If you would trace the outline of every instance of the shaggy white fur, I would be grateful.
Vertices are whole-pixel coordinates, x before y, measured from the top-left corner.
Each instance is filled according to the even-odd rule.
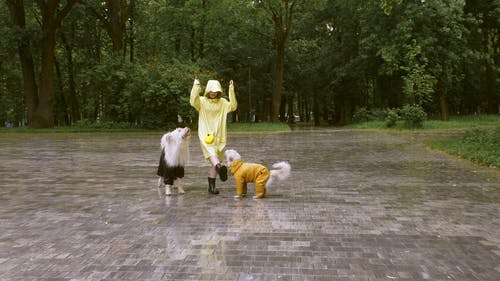
[[[168,166],[185,166],[189,158],[189,149],[190,129],[187,127],[183,128],[178,128],[170,132],[163,135],[161,139],[161,147],[165,152],[165,159]]]
[[[290,175],[291,171],[291,167],[289,163],[284,161],[279,162],[275,163],[271,166],[275,169],[270,170],[270,177],[268,181],[266,183],[266,188],[270,186],[273,182],[275,180],[281,181],[287,179]]]
[[[177,128],[170,132],[163,135],[161,139],[161,148],[164,153],[164,159],[167,168],[182,168],[182,173],[185,166],[189,158],[189,151],[190,129],[187,127],[183,128]],[[165,195],[171,195],[172,193],[173,184],[165,184]],[[180,179],[175,179],[179,194],[183,194],[185,193],[179,180]],[[158,181],[158,189],[164,184],[165,178],[161,175]]]

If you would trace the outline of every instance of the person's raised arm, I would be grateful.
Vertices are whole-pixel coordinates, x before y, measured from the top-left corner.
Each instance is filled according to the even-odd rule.
[[[190,95],[190,103],[198,112],[200,109],[200,98],[201,86],[200,81],[196,78],[194,81],[192,89]]]
[[[235,111],[237,108],[237,101],[234,88],[234,84],[233,80],[231,80],[229,86],[229,112]]]

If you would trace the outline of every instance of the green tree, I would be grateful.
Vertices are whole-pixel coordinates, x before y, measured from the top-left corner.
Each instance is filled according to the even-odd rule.
[[[107,0],[103,2],[101,1],[93,1],[89,0],[83,2],[89,9],[96,18],[100,20],[112,43],[112,51],[115,55],[123,52],[125,45],[125,36],[126,24],[132,16],[132,10],[134,6],[135,0]]]
[[[60,26],[63,19],[77,2],[77,0],[68,0],[65,4],[61,4],[59,0],[49,0],[47,1],[36,1],[41,17],[40,34],[42,34],[39,44],[40,54],[40,64],[39,87],[35,78],[34,60],[31,54],[33,50],[31,49],[32,39],[25,37],[18,41],[18,51],[23,72],[24,88],[24,93],[28,106],[28,123],[35,128],[53,127],[54,123],[53,111],[54,103],[54,64],[56,40],[56,30]],[[22,0],[5,0],[9,8],[12,21],[14,27],[22,31],[27,29],[26,23],[25,8]]]
[[[499,81],[499,0],[448,0],[426,1],[380,0],[374,1],[352,0],[265,0],[259,1],[237,0],[201,0],[105,1],[85,0],[76,5],[74,1],[29,1],[7,0],[1,4],[0,53],[0,121],[28,119],[30,125],[39,127],[73,123],[81,119],[92,122],[125,122],[147,127],[159,127],[176,122],[178,115],[192,117],[195,112],[184,104],[194,77],[199,76],[202,80],[219,79],[225,86],[231,78],[235,81],[239,107],[232,116],[234,121],[249,120],[253,113],[258,120],[273,120],[300,115],[302,121],[313,121],[317,126],[324,122],[342,124],[349,123],[355,111],[364,108],[369,112],[411,104],[421,105],[428,114],[440,114],[445,120],[449,114],[479,112],[495,112],[500,97],[497,90]]]
[[[280,110],[285,64],[285,56],[286,44],[292,29],[292,20],[294,16],[294,13],[300,1],[298,0],[264,0],[260,1],[256,1],[257,7],[261,7],[273,22],[274,32],[274,43],[276,55],[275,70],[275,77],[274,88],[272,98],[271,114],[270,118],[272,122],[278,121]],[[281,116],[282,120],[285,116]]]
[[[403,77],[403,92],[410,104],[416,104],[422,107],[432,101],[432,95],[437,80],[427,71],[428,67],[428,61],[425,57],[421,57],[421,47],[417,45],[416,40],[412,40],[411,44],[407,46],[408,51],[405,58],[406,60],[404,64],[401,68],[405,73]]]
[[[4,1],[0,1],[0,86],[0,126],[3,126],[7,122],[11,122],[16,126],[25,119],[24,99],[21,86],[20,88],[22,79],[21,74],[18,70],[19,68],[19,60],[16,56],[18,51],[17,46],[13,46],[11,42],[15,42],[20,35],[16,30],[10,27],[12,23],[10,22],[9,11]]]
[[[365,17],[370,24],[366,25],[366,34],[371,34],[363,42],[365,52],[377,55],[380,59],[378,81],[381,73],[390,78],[396,86],[393,97],[399,92],[406,91],[406,97],[411,97],[423,100],[419,95],[433,93],[433,105],[429,105],[431,109],[437,108],[440,112],[443,119],[447,121],[449,114],[449,103],[457,86],[463,78],[462,73],[463,64],[472,55],[466,48],[468,32],[465,26],[467,19],[463,12],[465,2],[458,0],[446,0],[442,1],[405,1],[398,5],[392,7],[392,12],[381,19],[381,23],[374,23],[375,16]],[[401,103],[405,99],[398,98],[396,103]],[[398,106],[398,104],[391,103],[390,107]],[[432,91],[428,88],[434,84]]]
[[[457,0],[448,0],[446,1],[430,1],[421,7],[425,10],[425,17],[421,17],[421,22],[418,23],[419,30],[426,31],[419,34],[423,52],[425,57],[431,62],[429,65],[429,72],[436,78],[435,99],[439,101],[439,106],[442,120],[448,120],[449,116],[449,103],[454,94],[455,85],[459,85],[463,78],[462,69],[465,61],[470,58],[471,54],[467,47],[467,43],[468,31],[465,26],[467,19],[464,14],[465,1]]]
[[[462,111],[467,112],[475,111],[479,108],[490,114],[498,113],[498,106],[500,103],[500,91],[498,91],[500,84],[499,76],[500,70],[500,0],[487,0],[485,1],[473,0],[466,1],[465,12],[471,14],[477,21],[468,25],[468,28],[472,34],[468,45],[471,50],[478,54],[467,66],[467,70],[463,88],[476,95],[464,95],[465,102],[462,107]],[[463,108],[467,105],[473,109]]]

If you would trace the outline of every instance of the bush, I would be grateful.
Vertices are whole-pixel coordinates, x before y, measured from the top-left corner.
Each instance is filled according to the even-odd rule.
[[[386,127],[392,128],[390,127],[395,127],[398,120],[399,120],[398,109],[388,109],[386,113],[385,121]]]
[[[138,127],[133,124],[126,122],[114,122],[110,121],[92,122],[93,121],[86,119],[84,119],[74,123],[74,124],[70,127],[74,129],[87,130],[123,130],[138,129],[136,128]]]
[[[371,120],[372,121],[384,121],[387,115],[387,109],[378,108],[374,108],[370,110]]]
[[[353,115],[353,121],[357,123],[371,121],[371,115],[369,110],[365,107],[357,107]]]
[[[353,119],[354,123],[358,123],[374,121],[382,121],[385,119],[386,113],[387,115],[386,110],[378,108],[368,109],[366,108],[368,107],[357,107],[353,115]]]
[[[401,118],[404,122],[406,127],[411,128],[420,128],[424,125],[423,124],[427,117],[426,113],[421,106],[417,105],[404,105],[399,111]]]
[[[375,121],[384,121],[386,127],[395,127],[398,120],[404,120],[404,126],[408,128],[421,128],[423,124],[427,117],[426,113],[421,106],[417,105],[406,105],[399,109],[389,109],[385,110],[376,108],[370,110],[365,107],[357,107],[353,115],[353,119],[354,123],[359,123]]]

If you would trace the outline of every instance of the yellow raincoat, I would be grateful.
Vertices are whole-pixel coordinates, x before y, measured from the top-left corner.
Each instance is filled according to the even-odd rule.
[[[229,101],[219,96],[214,99],[208,98],[208,92],[218,92],[222,93],[222,88],[220,84],[217,80],[209,80],[205,89],[204,96],[200,97],[201,85],[195,81],[192,88],[190,96],[190,104],[199,112],[198,127],[198,134],[203,154],[207,160],[210,156],[216,156],[221,160],[223,157],[223,153],[226,143],[226,138],[227,132],[226,127],[226,118],[228,113],[237,110],[237,101],[235,95],[234,87],[231,83],[229,87]],[[210,134],[214,136],[214,141],[210,144],[205,143],[205,137]]]

